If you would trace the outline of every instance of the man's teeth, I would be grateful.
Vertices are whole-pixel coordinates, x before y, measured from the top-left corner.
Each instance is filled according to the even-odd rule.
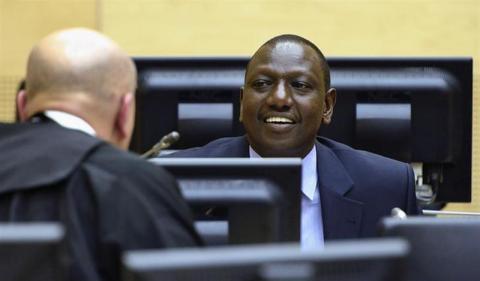
[[[292,124],[294,123],[293,120],[283,117],[270,117],[265,120],[266,123],[283,123]]]

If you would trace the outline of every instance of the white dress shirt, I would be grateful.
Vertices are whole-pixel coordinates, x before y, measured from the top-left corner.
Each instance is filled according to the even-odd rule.
[[[95,136],[96,134],[93,128],[87,122],[80,118],[74,115],[65,112],[53,110],[49,110],[44,112],[45,116],[59,124],[60,126],[71,129],[81,131],[90,135]]]
[[[320,196],[318,188],[317,159],[315,146],[302,160],[302,183],[301,220],[301,248],[306,250],[323,248],[324,244],[323,225],[320,201]],[[250,158],[261,158],[261,156],[256,153],[250,145],[249,150]]]

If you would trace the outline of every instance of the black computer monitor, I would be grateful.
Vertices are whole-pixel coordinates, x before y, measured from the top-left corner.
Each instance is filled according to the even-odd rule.
[[[471,198],[472,92],[473,71],[472,58],[453,57],[409,58],[367,58],[327,58],[331,71],[332,86],[337,89],[337,99],[332,122],[329,126],[322,126],[319,134],[339,141],[358,149],[363,149],[402,161],[424,163],[421,168],[423,184],[427,191],[435,191],[434,199],[438,202],[469,202]],[[243,85],[244,69],[249,59],[245,57],[188,58],[143,57],[134,59],[139,72],[139,87],[137,93],[137,117],[131,149],[139,153],[147,151],[163,136],[174,130],[179,131],[182,138],[171,149],[180,149],[202,145],[218,137],[243,135],[244,131],[238,120],[239,104],[239,88]]]
[[[332,85],[337,88],[337,103],[331,125],[322,127],[320,134],[336,139],[353,147],[370,151],[405,162],[423,163],[422,172],[423,184],[430,186],[437,202],[469,202],[471,198],[472,93],[472,81],[473,73],[472,58],[408,58],[337,58],[329,60],[332,70]]]
[[[63,228],[59,224],[51,223],[0,223],[0,280],[5,281],[61,281],[66,280],[64,248],[63,242],[64,232]]]
[[[306,251],[301,251],[298,244],[218,247],[218,248],[157,251],[151,250],[127,252],[124,256],[124,281],[153,281],[157,280],[168,281],[178,280],[187,281],[254,281],[305,280],[309,281],[322,280],[354,281],[358,280],[367,281],[387,281],[403,280],[404,260],[408,252],[408,243],[400,239],[379,239],[375,240],[365,240],[334,242],[326,242],[324,250]]]
[[[407,239],[411,245],[411,253],[407,261],[407,269],[405,281],[414,281],[433,280],[437,281],[458,280],[478,280],[480,273],[480,245],[479,241],[480,233],[480,218],[445,218],[423,217],[413,217],[402,220],[393,218],[387,218],[382,221],[380,231],[383,236],[393,237],[401,237]]]
[[[216,138],[242,134],[243,130],[238,120],[239,112],[239,90],[243,82],[243,75],[247,60],[243,57],[226,57],[222,58],[208,57],[197,58],[167,57],[136,57],[134,59],[138,72],[137,106],[135,128],[130,149],[139,153],[143,153],[150,148],[164,136],[174,130],[179,132],[181,136],[180,140],[173,145],[172,149],[180,149],[202,145]]]
[[[301,175],[301,160],[293,158],[260,159],[234,158],[203,159],[199,158],[158,158],[151,160],[154,164],[162,166],[175,176],[185,198],[194,211],[195,218],[200,232],[211,236],[206,239],[214,244],[241,244],[275,242],[300,241],[300,207]]]

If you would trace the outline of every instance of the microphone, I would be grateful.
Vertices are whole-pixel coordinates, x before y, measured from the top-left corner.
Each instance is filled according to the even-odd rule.
[[[162,137],[159,142],[156,143],[153,147],[143,154],[140,157],[145,159],[157,156],[161,150],[165,149],[169,147],[174,143],[179,140],[180,136],[178,132],[174,131],[173,131],[168,134]]]
[[[397,207],[394,207],[391,211],[391,216],[395,218],[401,219],[405,219],[407,218],[407,214],[401,209]]]

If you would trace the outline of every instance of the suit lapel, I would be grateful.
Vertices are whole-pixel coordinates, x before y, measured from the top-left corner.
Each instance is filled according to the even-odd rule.
[[[350,199],[345,195],[355,186],[352,180],[342,164],[333,151],[321,143],[316,142],[317,156],[317,170],[322,212],[324,236],[325,240],[344,238],[355,238],[359,236],[363,209],[363,203]]]
[[[247,139],[245,135],[243,136],[234,138],[230,144],[228,146],[228,157],[240,157],[244,158],[245,157],[249,157],[249,144]]]
[[[331,149],[319,142],[316,142],[318,183],[320,194],[322,213],[324,237],[326,240],[344,238],[355,238],[359,237],[363,210],[363,203],[349,198],[345,195],[354,187],[353,181],[341,162]],[[228,153],[229,157],[249,157],[248,142],[245,136],[233,139],[228,148]]]

